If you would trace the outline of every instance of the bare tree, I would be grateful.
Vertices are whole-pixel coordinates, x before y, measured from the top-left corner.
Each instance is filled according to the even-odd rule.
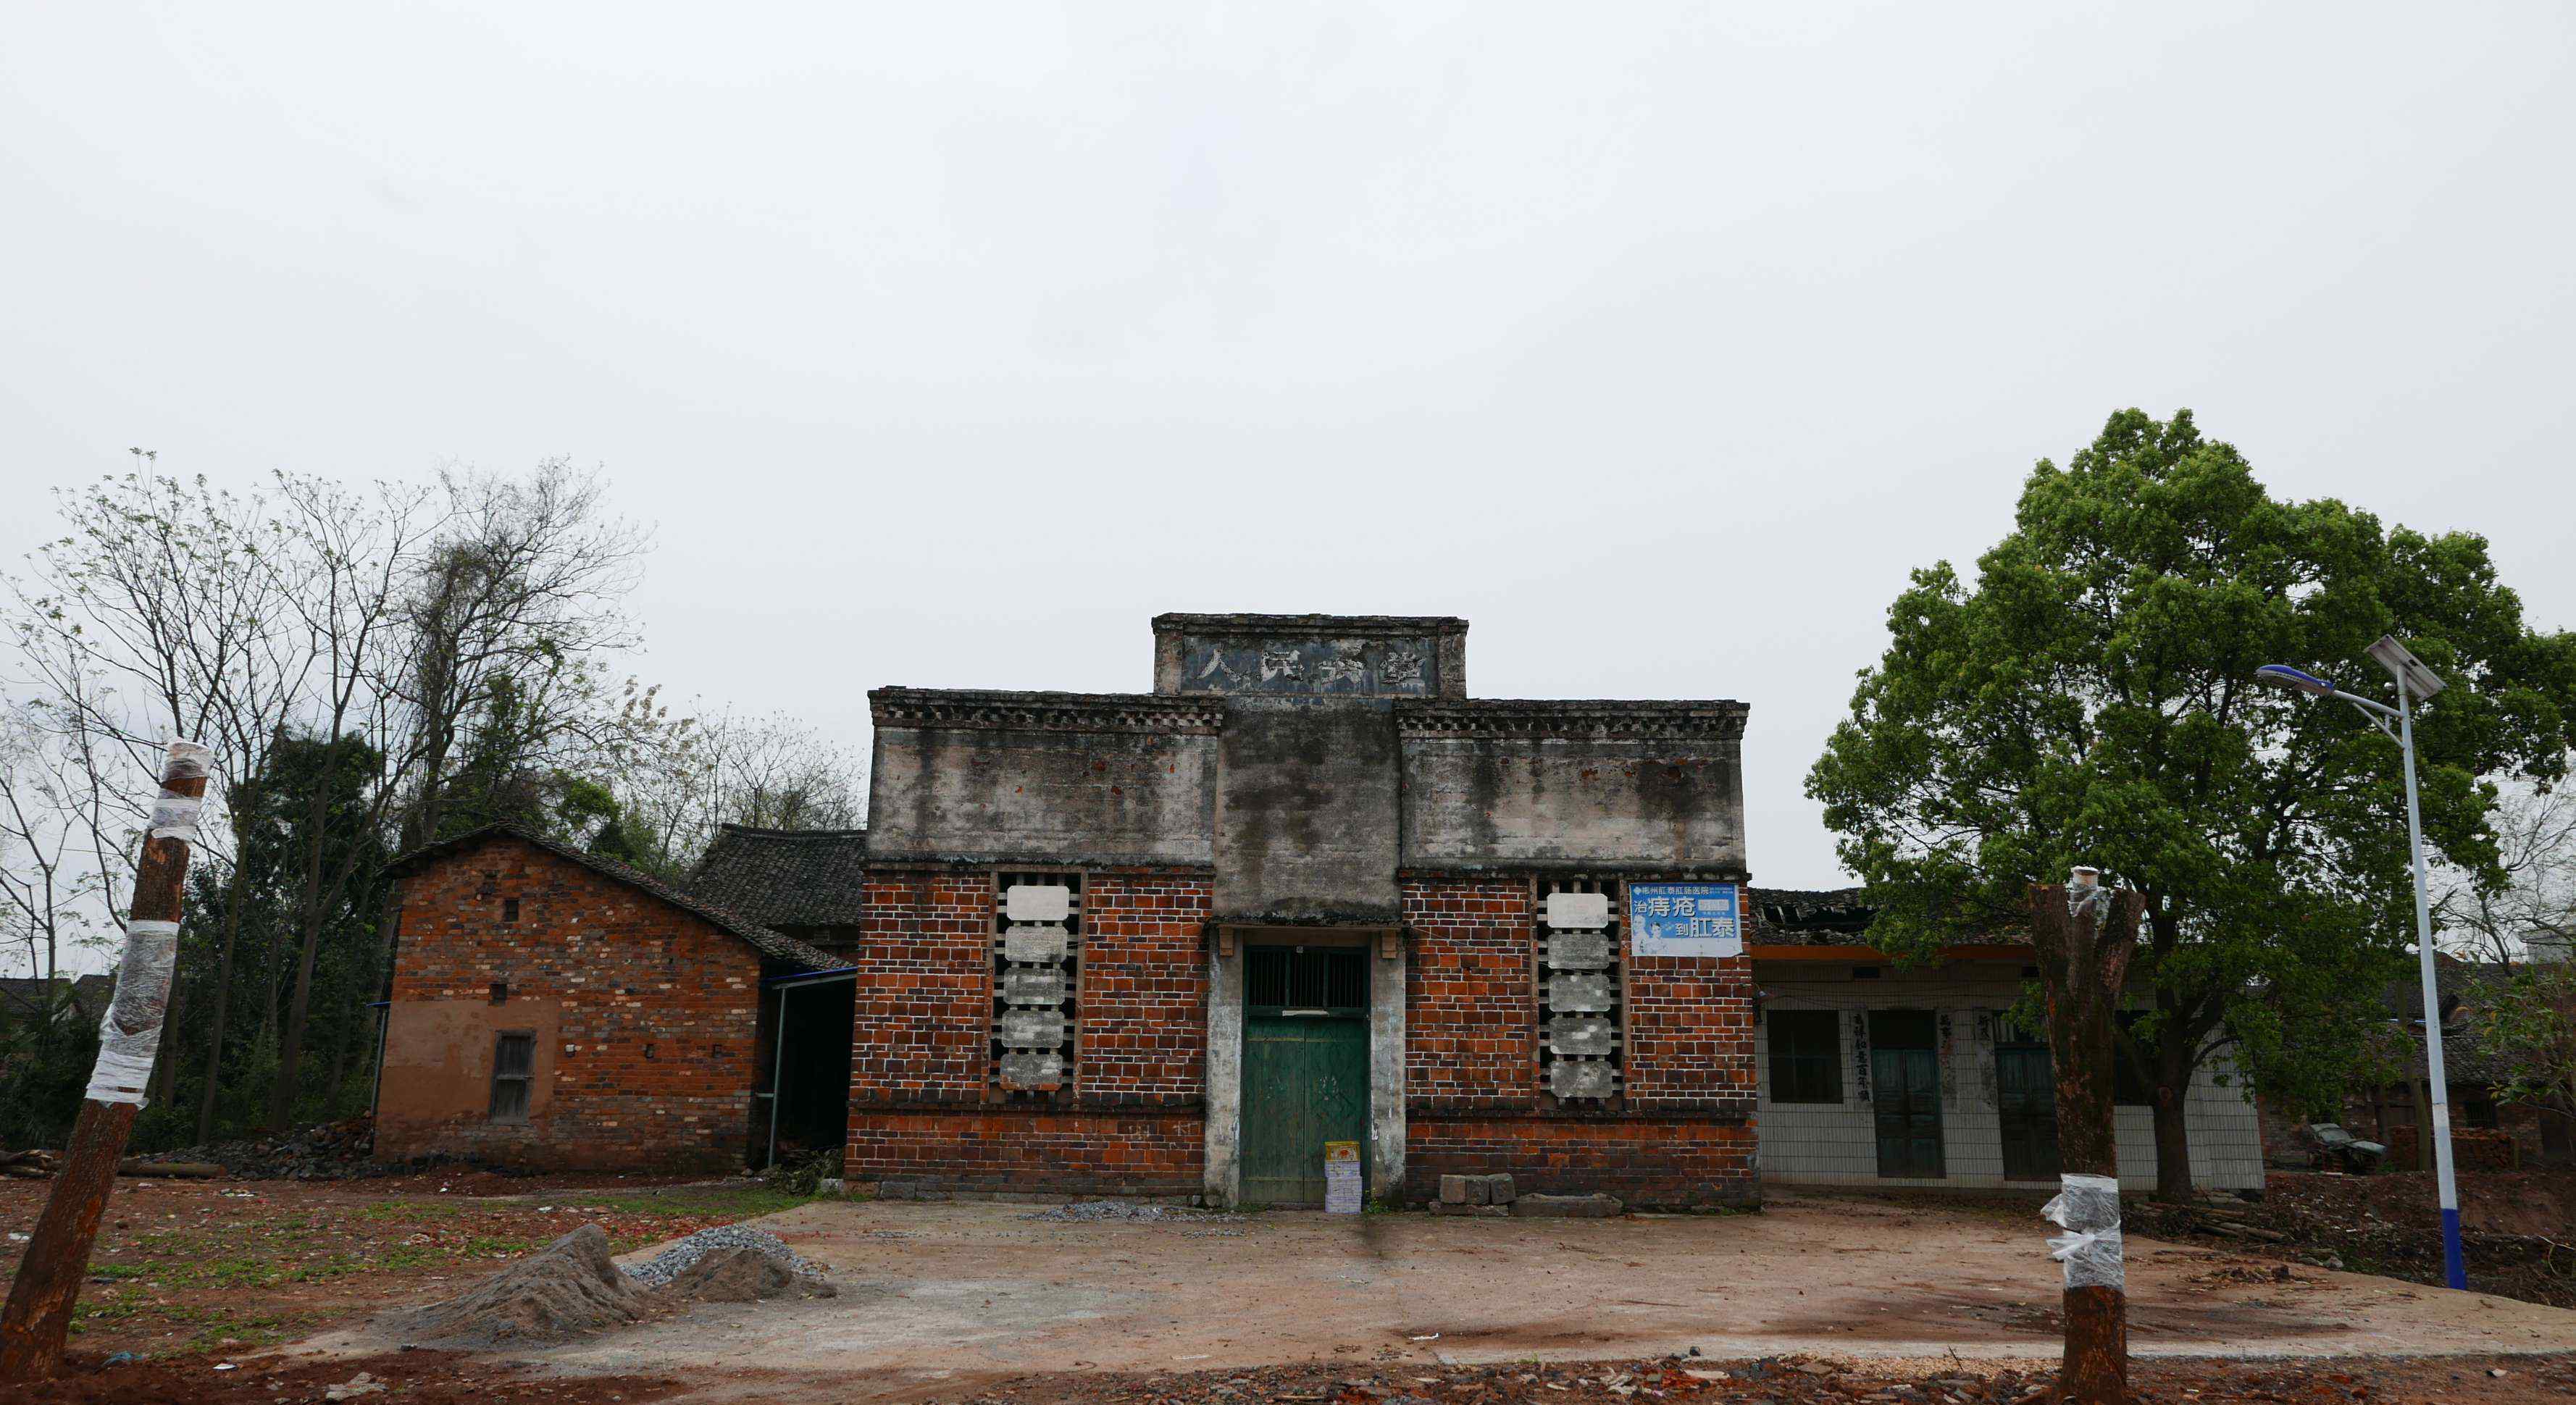
[[[437,838],[448,805],[451,774],[470,727],[489,712],[497,687],[507,687],[516,746],[533,753],[613,745],[616,713],[602,705],[601,657],[638,642],[620,603],[633,586],[649,539],[639,528],[608,516],[600,478],[558,459],[541,462],[525,479],[452,471],[440,477],[447,508],[445,526],[411,570],[405,606],[406,650],[399,686],[414,715],[421,755],[419,779],[403,822],[403,844],[410,848]]]
[[[318,480],[279,476],[279,490],[302,567],[283,596],[315,666],[299,720],[304,736],[317,744],[327,772],[309,785],[295,841],[301,867],[296,948],[268,1113],[270,1127],[284,1127],[292,1118],[310,1009],[315,960],[327,918],[375,850],[339,831],[380,832],[421,754],[419,728],[401,692],[407,576],[443,522],[432,494],[381,483],[361,494]],[[330,804],[344,783],[361,798],[356,816],[333,816]],[[329,770],[362,759],[373,774],[339,777]]]
[[[87,800],[87,777],[78,760],[27,703],[0,703],[0,921],[5,921],[8,946],[30,974],[50,984],[59,977],[64,947],[81,944],[89,929],[84,914],[94,910],[101,876],[95,862],[84,862],[74,839],[83,829],[76,812]]]
[[[782,714],[736,716],[729,710],[665,725],[651,733],[653,745],[619,770],[628,788],[620,795],[642,850],[659,866],[675,872],[689,868],[724,823],[793,830],[851,828],[865,819],[866,767],[852,747]],[[644,709],[652,708],[650,693],[643,695]]]
[[[114,892],[133,865],[134,797],[171,737],[203,741],[215,749],[204,837],[210,860],[229,863],[240,849],[234,798],[260,774],[272,742],[289,720],[312,662],[282,618],[283,573],[292,569],[291,541],[258,494],[246,498],[147,470],[113,477],[55,496],[66,533],[32,554],[33,579],[13,582],[19,657],[41,696],[33,711],[79,774],[59,788],[60,811],[86,836],[100,912],[114,920],[124,909]],[[243,896],[233,861],[210,1019],[210,1065],[221,1060]],[[156,1097],[169,1097],[178,1061],[164,1056],[154,1078]],[[210,1066],[199,1135],[210,1129],[218,1070]],[[164,1050],[175,1050],[184,1010],[173,1003]]]
[[[2563,784],[2551,787],[2526,786],[2507,790],[2490,816],[2506,881],[2502,885],[2481,884],[2458,872],[2445,873],[2435,923],[2454,955],[2509,966],[2526,959],[2567,959],[2576,943],[2576,790]]]

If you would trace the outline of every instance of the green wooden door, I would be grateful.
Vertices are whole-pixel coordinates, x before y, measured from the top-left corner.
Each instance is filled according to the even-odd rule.
[[[2055,1180],[2059,1174],[2053,1064],[2049,1049],[2042,1044],[1999,1045],[1995,1051],[2003,1175],[2012,1180]]]
[[[1249,951],[1240,1138],[1242,1199],[1252,1205],[1321,1205],[1325,1197],[1324,1144],[1331,1141],[1364,1142],[1367,1134],[1368,1092],[1365,953],[1347,948],[1256,948]]]
[[[1927,1012],[1879,1011],[1871,1013],[1873,1100],[1879,1176],[1893,1178],[1943,1178],[1942,1114],[1933,1016]]]

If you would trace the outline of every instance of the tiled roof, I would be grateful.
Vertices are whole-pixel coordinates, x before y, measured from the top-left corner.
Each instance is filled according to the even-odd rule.
[[[22,1017],[40,1013],[67,990],[79,1016],[93,1019],[102,1016],[113,993],[115,977],[107,973],[92,973],[69,979],[48,980],[38,977],[0,977],[0,1017]]]
[[[848,926],[861,922],[867,843],[866,830],[784,831],[726,824],[708,848],[689,881],[690,891],[756,921],[783,926]]]
[[[1867,928],[1876,910],[1863,901],[1863,889],[1854,887],[1832,890],[1798,890],[1748,887],[1744,894],[1764,939],[1787,945],[1832,944],[1834,938],[1859,934]]]
[[[749,944],[764,956],[807,970],[826,970],[844,964],[817,948],[774,931],[719,904],[700,897],[626,864],[592,853],[518,825],[504,822],[488,825],[401,855],[386,866],[387,874],[400,873],[430,859],[463,850],[497,838],[515,838],[635,888],[694,915]]]

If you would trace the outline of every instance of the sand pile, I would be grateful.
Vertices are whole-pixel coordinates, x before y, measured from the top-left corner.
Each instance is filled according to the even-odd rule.
[[[790,1296],[826,1298],[836,1296],[836,1289],[822,1277],[797,1271],[780,1258],[753,1246],[733,1245],[713,1249],[673,1276],[658,1292],[694,1301],[747,1302]]]
[[[377,1318],[377,1331],[402,1341],[471,1346],[557,1341],[637,1321],[659,1303],[760,1301],[785,1297],[833,1298],[837,1292],[816,1267],[769,1232],[736,1225],[714,1227],[686,1237],[630,1272],[617,1266],[610,1257],[602,1228],[590,1223],[496,1273],[463,1295],[428,1305],[391,1311]]]
[[[487,1345],[518,1341],[552,1341],[633,1322],[643,1315],[651,1300],[646,1290],[611,1260],[606,1234],[597,1224],[585,1224],[540,1251],[506,1267],[460,1297],[388,1313],[378,1320],[383,1330],[407,1340]]]

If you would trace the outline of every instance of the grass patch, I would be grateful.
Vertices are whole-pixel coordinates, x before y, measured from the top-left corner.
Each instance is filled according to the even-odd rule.
[[[720,1219],[730,1221],[754,1218],[787,1210],[810,1202],[814,1198],[762,1187],[744,1188],[692,1188],[663,1193],[633,1192],[605,1195],[571,1193],[561,1207],[575,1211],[595,1209],[613,1213]]]

